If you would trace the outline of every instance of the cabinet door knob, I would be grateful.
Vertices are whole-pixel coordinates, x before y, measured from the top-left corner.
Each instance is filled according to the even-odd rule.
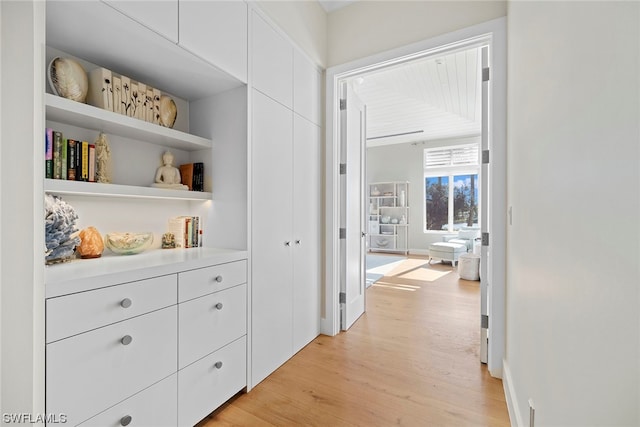
[[[221,368],[223,364],[221,361],[219,361],[215,363],[214,366],[217,369],[221,369]]]
[[[126,335],[121,339],[121,343],[124,345],[129,345],[132,341],[133,340],[131,336],[130,335]]]
[[[284,244],[286,247],[290,247],[291,246],[291,242],[289,241],[285,241]]]
[[[217,310],[221,310],[223,308],[223,304],[219,302],[220,303],[215,304],[215,306],[214,306]]]
[[[219,275],[214,278],[215,283],[216,282],[219,283],[223,281],[223,277],[220,275]]]
[[[122,300],[120,304],[122,308],[129,308],[132,304],[132,303],[131,299],[127,298],[126,298]]]
[[[295,240],[295,244],[298,245],[302,244],[301,243],[301,241],[302,240],[299,239]]]
[[[122,417],[120,421],[120,425],[123,426],[127,426],[131,423],[132,419],[133,418],[129,415],[125,415],[127,416]]]

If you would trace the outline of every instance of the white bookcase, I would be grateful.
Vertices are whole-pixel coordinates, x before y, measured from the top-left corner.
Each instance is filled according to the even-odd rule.
[[[409,208],[408,203],[409,183],[405,181],[397,182],[380,182],[370,183],[368,189],[369,211],[368,217],[369,221],[368,248],[370,252],[388,252],[408,254],[408,238]]]

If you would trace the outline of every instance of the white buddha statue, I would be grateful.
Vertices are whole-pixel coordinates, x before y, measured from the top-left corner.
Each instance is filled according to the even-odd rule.
[[[152,187],[173,189],[180,190],[188,190],[188,186],[181,184],[181,177],[179,169],[173,166],[174,157],[172,153],[168,151],[165,151],[162,157],[163,165],[158,168],[155,177],[155,182],[151,185]]]

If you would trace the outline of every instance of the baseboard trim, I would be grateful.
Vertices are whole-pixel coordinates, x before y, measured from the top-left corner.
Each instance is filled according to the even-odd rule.
[[[506,360],[503,359],[503,387],[510,421],[512,427],[524,427],[524,424],[520,414],[517,397],[515,392],[512,378],[509,366]]]

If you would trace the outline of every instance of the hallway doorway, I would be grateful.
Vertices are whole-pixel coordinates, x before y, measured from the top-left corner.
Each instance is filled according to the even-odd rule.
[[[483,269],[492,280],[488,304],[492,304],[492,329],[489,334],[489,371],[499,378],[502,373],[502,358],[504,347],[504,231],[506,213],[503,208],[505,193],[504,173],[506,169],[504,162],[504,105],[505,69],[504,20],[500,19],[476,26],[402,49],[404,53],[392,52],[330,69],[327,72],[327,260],[326,310],[322,325],[323,333],[334,335],[338,332],[338,297],[340,264],[340,240],[338,230],[341,226],[340,193],[339,155],[340,151],[337,134],[338,113],[337,88],[344,82],[364,75],[373,71],[395,66],[420,58],[441,56],[463,50],[487,46],[492,48],[490,56],[494,81],[492,88],[486,99],[491,99],[488,109],[492,116],[486,119],[487,129],[491,129],[493,135],[490,142],[493,163],[487,169],[493,178],[487,185],[494,197],[490,200],[492,216],[485,236],[491,244],[491,263]],[[483,259],[488,259],[489,247],[483,247]],[[483,316],[483,326],[488,320],[488,316]],[[366,227],[362,223],[362,233],[366,233]],[[390,134],[391,138],[405,135]]]

